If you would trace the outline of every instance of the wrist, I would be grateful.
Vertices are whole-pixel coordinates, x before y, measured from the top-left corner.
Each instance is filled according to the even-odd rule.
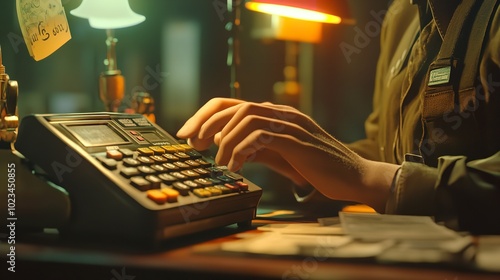
[[[370,206],[377,210],[377,212],[381,213],[385,212],[385,207],[391,193],[391,188],[395,185],[395,181],[397,178],[397,174],[400,169],[400,165],[381,162],[367,161],[364,175],[363,176],[362,182],[364,193],[361,202]]]

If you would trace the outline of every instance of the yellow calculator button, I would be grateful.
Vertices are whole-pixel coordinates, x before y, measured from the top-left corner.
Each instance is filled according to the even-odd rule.
[[[168,146],[164,146],[160,147],[163,148],[166,152],[170,153],[174,153],[178,151],[173,145],[166,145]]]
[[[140,148],[136,149],[138,150],[140,154],[145,155],[151,156],[154,155],[154,151],[149,148]]]
[[[178,146],[182,147],[185,151],[189,151],[194,149],[190,146],[191,145],[186,144],[181,144]]]
[[[222,195],[222,190],[218,188],[211,186],[212,187],[207,187],[204,189],[210,192],[212,196],[215,196]]]
[[[151,190],[148,190],[147,193],[147,197],[152,200],[158,204],[162,204],[166,203],[168,198],[166,194],[159,190],[155,189]]]
[[[176,145],[172,145],[176,150],[178,152],[185,152],[186,150],[186,148],[182,145],[178,144]]]
[[[203,189],[199,188],[201,189],[194,189],[193,192],[195,195],[201,198],[206,198],[211,196],[212,195],[210,191]]]
[[[158,146],[152,146],[150,147],[149,147],[155,154],[160,155],[164,154],[165,152],[166,151],[162,148]]]

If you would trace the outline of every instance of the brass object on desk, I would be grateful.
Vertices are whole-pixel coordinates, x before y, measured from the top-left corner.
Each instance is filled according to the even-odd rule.
[[[155,123],[156,121],[155,112],[154,114],[155,107],[155,103],[154,99],[149,92],[135,92],[132,97],[132,102],[131,106],[134,113],[138,113],[141,114],[147,118],[152,122]]]
[[[10,147],[10,143],[13,143],[16,139],[19,122],[17,111],[18,85],[17,81],[11,80],[5,70],[5,67],[2,62],[1,46],[0,49],[0,148],[5,148]]]

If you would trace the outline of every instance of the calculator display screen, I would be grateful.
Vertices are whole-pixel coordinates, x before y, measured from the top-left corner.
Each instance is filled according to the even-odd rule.
[[[106,146],[113,145],[126,144],[130,142],[128,141],[118,134],[106,124],[88,124],[86,125],[75,125],[67,126],[68,130],[86,147],[99,146]]]
[[[160,141],[163,140],[157,133],[153,132],[143,132],[142,135],[144,138],[150,142]]]

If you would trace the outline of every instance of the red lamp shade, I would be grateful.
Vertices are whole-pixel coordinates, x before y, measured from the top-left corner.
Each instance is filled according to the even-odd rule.
[[[351,17],[347,0],[248,0],[245,4],[246,8],[250,10],[287,17],[311,21],[335,24],[343,23],[352,24],[353,20]]]

